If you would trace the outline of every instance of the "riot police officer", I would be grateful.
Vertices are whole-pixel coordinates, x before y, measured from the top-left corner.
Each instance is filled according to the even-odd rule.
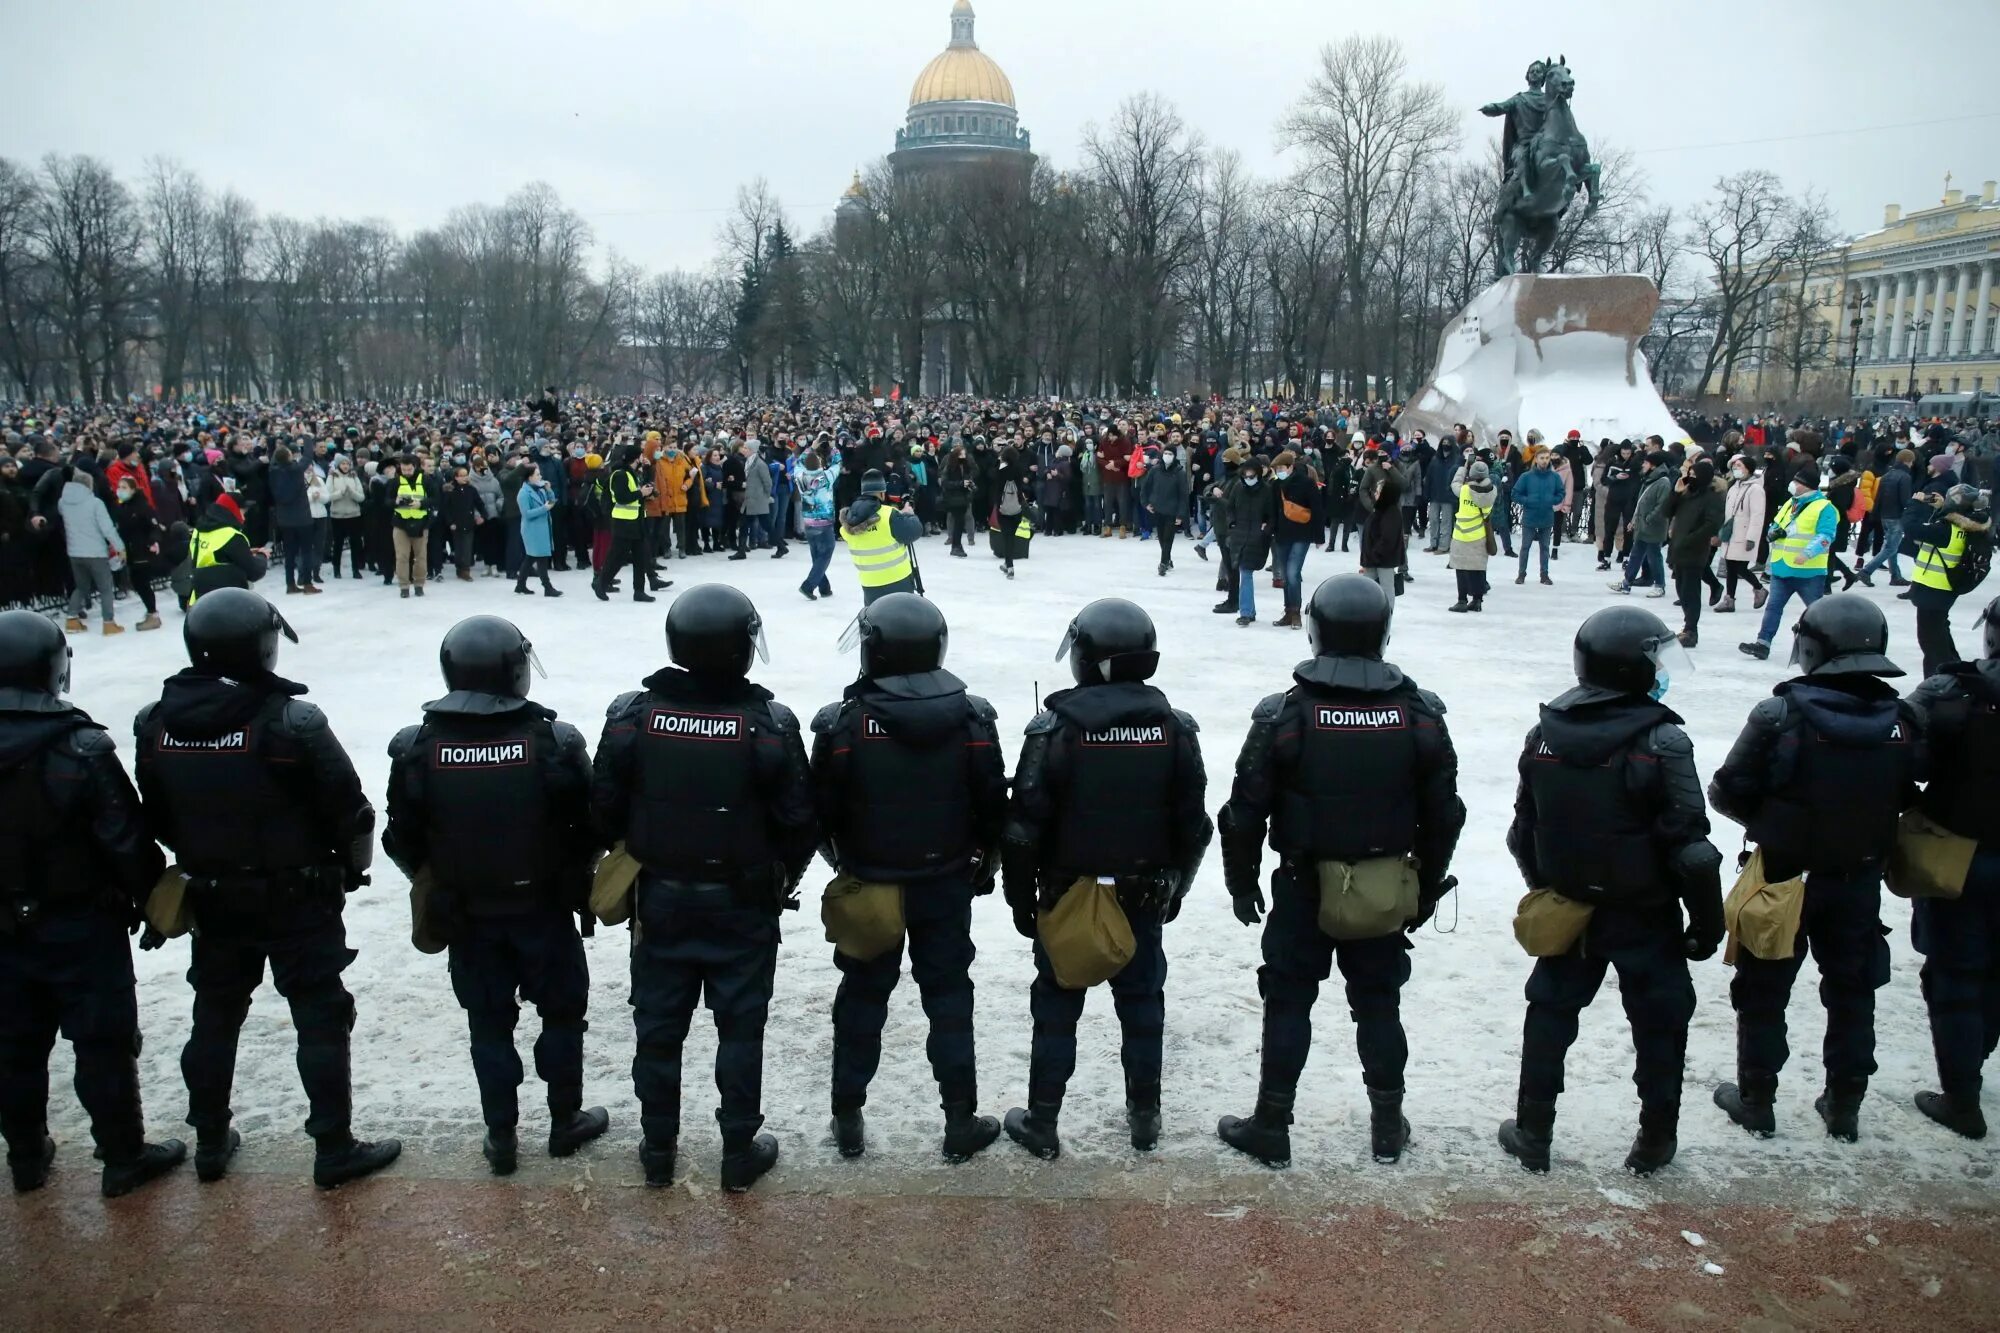
[[[1350,573],[1323,580],[1310,601],[1312,657],[1294,670],[1295,687],[1258,704],[1237,763],[1232,795],[1219,817],[1226,881],[1238,920],[1254,926],[1267,906],[1258,879],[1266,825],[1281,862],[1274,876],[1258,982],[1264,1005],[1262,1069],[1255,1112],[1250,1118],[1222,1117],[1217,1130],[1224,1141],[1273,1167],[1287,1165],[1295,1088],[1311,1044],[1311,1009],[1335,962],[1344,979],[1370,1105],[1372,1154],[1385,1164],[1399,1159],[1410,1133],[1402,1111],[1407,1044],[1399,1013],[1400,989],[1410,976],[1409,932],[1428,919],[1453,882],[1446,876],[1466,815],[1457,793],[1457,757],[1444,721],[1445,705],[1381,657],[1394,603],[1374,580]],[[1413,915],[1374,936],[1335,939],[1321,925],[1320,865],[1331,862],[1355,866],[1385,861],[1403,877],[1414,861]]]
[[[1206,783],[1195,721],[1148,682],[1160,662],[1155,627],[1143,608],[1123,599],[1107,598],[1090,603],[1072,621],[1056,655],[1068,660],[1076,687],[1053,694],[1026,730],[1003,839],[1004,890],[1018,933],[1035,941],[1031,1012],[1034,1021],[1027,1107],[1009,1110],[1003,1124],[1010,1138],[1044,1159],[1059,1156],[1059,1110],[1076,1058],[1076,1030],[1087,992],[1059,986],[1037,929],[1037,915],[1080,878],[1112,880],[1134,936],[1135,954],[1109,982],[1122,1031],[1128,1124],[1134,1148],[1153,1149],[1159,1134],[1166,966],[1161,927],[1176,915],[1214,832],[1204,806]]]
[[[900,885],[912,969],[931,1027],[928,1048],[945,1115],[944,1156],[960,1163],[995,1141],[999,1121],[978,1115],[973,1026],[971,907],[973,896],[991,892],[999,868],[998,847],[1006,811],[1007,783],[992,707],[943,667],[949,631],[936,605],[913,593],[895,593],[864,607],[855,621],[861,660],[861,677],[815,718],[812,772],[823,854],[836,870],[861,882]],[[866,1149],[862,1106],[879,1061],[888,1000],[901,975],[902,942],[867,962],[836,950],[833,961],[843,975],[833,1006],[832,1114],[834,1135],[842,1156],[857,1157]]]
[[[1594,999],[1608,967],[1616,969],[1635,1049],[1641,1125],[1625,1166],[1645,1176],[1669,1164],[1676,1152],[1687,1033],[1695,1001],[1688,963],[1712,957],[1724,934],[1717,850],[1712,844],[1692,747],[1678,715],[1663,702],[1673,674],[1687,663],[1674,634],[1658,617],[1638,607],[1616,606],[1594,613],[1580,627],[1572,651],[1578,686],[1542,707],[1540,723],[1529,732],[1518,764],[1520,779],[1507,844],[1530,890],[1550,890],[1592,909],[1580,936],[1565,954],[1538,958],[1529,981],[1517,1115],[1500,1126],[1500,1145],[1530,1171],[1546,1172],[1566,1052],[1577,1036],[1580,1011]]]
[[[680,1124],[681,1053],[695,1005],[704,998],[716,1021],[722,1185],[733,1192],[747,1189],[777,1161],[778,1142],[760,1130],[763,1035],[774,979],[781,907],[796,906],[794,891],[814,852],[816,834],[807,757],[794,714],[746,678],[753,656],[768,662],[760,618],[749,598],[732,586],[711,584],[690,588],[674,601],[665,623],[672,663],[611,704],[593,767],[592,812],[602,839],[623,844],[642,867],[636,887],[632,970],[637,1046],[633,1069],[644,1134],[641,1157],[649,1185],[671,1184]]]
[[[1922,723],[1929,754],[1930,780],[1919,804],[1935,824],[1978,843],[1960,898],[1919,898],[1913,904],[1913,946],[1926,957],[1920,976],[1928,1012],[1941,1091],[1918,1092],[1915,1105],[1928,1118],[1970,1139],[1983,1139],[1987,1128],[1980,1105],[1983,1065],[2000,1041],[2000,951],[2000,811],[1992,795],[2000,786],[2000,597],[1983,612],[1983,656],[1976,662],[1952,664],[1920,686],[1908,701]]]
[[[543,1027],[535,1046],[535,1068],[548,1087],[550,1156],[566,1157],[607,1129],[604,1108],[582,1109],[582,1064],[589,977],[575,913],[587,909],[589,870],[597,845],[589,814],[590,759],[583,735],[528,698],[530,670],[540,670],[533,647],[516,626],[495,616],[478,616],[462,621],[444,637],[439,657],[448,694],[424,706],[426,721],[399,732],[392,742],[384,849],[412,880],[428,870],[428,924],[449,947],[452,989],[468,1015],[472,1058],[487,1132],[482,1150],[495,1175],[511,1175],[517,1160],[518,1089],[524,1073],[514,1042],[520,997],[536,1006]]]
[[[0,614],[0,799],[6,811],[0,827],[0,1052],[0,1126],[16,1191],[29,1192],[45,1184],[57,1146],[47,1132],[48,1057],[59,1028],[74,1046],[76,1089],[104,1164],[100,1186],[105,1197],[122,1196],[185,1160],[182,1142],[146,1143],[137,1067],[140,1039],[129,931],[165,863],[145,829],[137,795],[104,728],[60,696],[69,687],[70,652],[61,631],[40,614],[16,609]]]
[[[1915,711],[1883,679],[1905,674],[1885,656],[1889,631],[1880,608],[1859,595],[1837,594],[1813,603],[1796,625],[1792,662],[1801,672],[1756,706],[1708,790],[1716,811],[1744,825],[1747,837],[1762,849],[1765,877],[1772,882],[1806,876],[1800,929],[1790,959],[1768,960],[1741,953],[1730,989],[1738,1020],[1738,1079],[1715,1088],[1714,1100],[1735,1122],[1761,1138],[1775,1133],[1774,1096],[1789,1053],[1785,1010],[1808,946],[1819,967],[1827,1020],[1823,1052],[1827,1085],[1814,1104],[1830,1136],[1851,1143],[1858,1137],[1858,1114],[1875,1061],[1874,992],[1889,981],[1889,951],[1880,923],[1881,880],[1894,845],[1899,815],[1915,802],[1924,767],[1922,729]]]
[[[297,1035],[299,1072],[311,1107],[305,1130],[316,1142],[313,1180],[327,1189],[387,1166],[401,1152],[398,1141],[358,1142],[351,1133],[350,1036],[356,1009],[339,976],[357,955],[347,947],[342,915],[345,895],[365,882],[372,858],[375,817],[349,759],[319,709],[298,699],[307,688],[275,675],[279,636],[297,637],[269,602],[247,589],[221,589],[203,595],[186,617],[183,635],[192,666],[167,680],[160,699],[137,715],[137,777],[152,835],[174,853],[187,878],[196,924],[189,977],[194,993],[192,1032],[182,1054],[199,1179],[220,1180],[240,1141],[229,1106],[239,1032],[268,960],[275,988],[288,1001]]]

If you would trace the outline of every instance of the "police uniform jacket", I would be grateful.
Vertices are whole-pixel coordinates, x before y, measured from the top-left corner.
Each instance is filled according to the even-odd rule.
[[[1006,813],[1007,780],[991,704],[966,692],[963,682],[948,671],[938,671],[858,680],[815,717],[812,776],[823,854],[837,870],[865,881],[895,883],[968,874],[976,865],[992,870]]]
[[[216,563],[194,570],[193,591],[196,597],[223,588],[246,588],[266,575],[268,565],[265,559],[255,554],[247,537],[242,534],[241,525],[230,513],[219,505],[212,504],[207,507],[197,525],[197,532],[203,534],[233,532],[237,535],[217,548]]]
[[[747,681],[709,682],[669,666],[644,680],[644,689],[620,696],[610,707],[593,765],[591,812],[600,836],[607,844],[622,841],[651,878],[670,883],[733,886],[748,904],[775,904],[792,893],[812,857],[817,839],[807,758],[795,716],[765,689]]]
[[[1579,685],[1541,708],[1541,722],[1528,733],[1520,759],[1515,813],[1506,841],[1529,889],[1548,889],[1596,906],[1646,908],[1681,900],[1696,927],[1719,938],[1723,929],[1719,876],[1720,854],[1708,839],[1709,823],[1690,742],[1675,711],[1644,697]]]
[[[1921,807],[1932,820],[1960,836],[1976,839],[1983,847],[2000,846],[2000,802],[1994,795],[2000,788],[2000,660],[1992,659],[1954,664],[1922,684],[1907,701],[1920,718],[1928,754],[1929,781],[1920,800]]]
[[[1253,894],[1258,888],[1262,841],[1268,823],[1271,846],[1289,867],[1306,868],[1324,861],[1356,862],[1392,856],[1413,856],[1418,864],[1420,902],[1426,914],[1436,901],[1464,824],[1466,811],[1457,793],[1457,757],[1445,723],[1445,705],[1391,664],[1357,657],[1315,657],[1296,668],[1294,689],[1269,696],[1257,706],[1237,764],[1232,794],[1220,817],[1226,881],[1232,895]]]
[[[1163,692],[1142,682],[1113,682],[1057,692],[1045,699],[1045,710],[1029,724],[1014,782],[1002,849],[1006,899],[1017,912],[1047,906],[1080,876],[1107,877],[1151,890],[1139,897],[1156,899],[1170,920],[1192,882],[1214,832],[1204,806],[1206,783],[1194,718],[1170,706]]]
[[[119,761],[109,733],[73,704],[38,691],[0,688],[0,798],[6,813],[0,820],[0,891],[6,894],[0,930],[25,916],[48,911],[98,910],[123,924],[137,920],[137,910],[164,868],[164,860],[146,829],[138,796]]]
[[[1898,816],[1914,803],[1927,764],[1919,715],[1884,680],[1861,674],[1822,674],[1783,682],[1754,709],[1709,789],[1716,810],[1744,825],[1749,839],[1763,848],[1766,873],[1774,880],[1812,871],[1843,875],[1881,869],[1894,847]]]
[[[402,730],[392,741],[384,848],[407,876],[429,867],[438,908],[476,918],[512,915],[555,907],[576,911],[587,905],[590,863],[597,848],[589,812],[591,769],[586,740],[576,728],[556,720],[555,712],[529,700],[471,691],[455,691],[424,706],[425,723]]]

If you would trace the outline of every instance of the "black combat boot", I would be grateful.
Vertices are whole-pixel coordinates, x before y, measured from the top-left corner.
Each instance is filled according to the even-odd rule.
[[[1035,1155],[1046,1160],[1056,1159],[1061,1153],[1057,1126],[1061,1102],[1039,1102],[1031,1099],[1028,1108],[1012,1108],[1005,1114],[1004,1130],[1011,1139]]]
[[[1933,1121],[1969,1139],[1980,1140],[1986,1136],[1987,1128],[1976,1092],[1968,1098],[1950,1093],[1923,1091],[1915,1095],[1915,1105],[1920,1112]]]
[[[1677,1152],[1678,1103],[1647,1103],[1642,1106],[1639,1129],[1625,1163],[1627,1170],[1641,1177],[1650,1176],[1671,1163]]]
[[[511,1176],[517,1168],[518,1150],[516,1129],[512,1127],[490,1127],[485,1136],[481,1153],[488,1162],[492,1174],[501,1177]]]
[[[1776,1090],[1776,1079],[1745,1074],[1739,1076],[1739,1082],[1718,1084],[1713,1095],[1714,1103],[1726,1113],[1732,1121],[1757,1137],[1770,1139],[1775,1133],[1774,1101]]]
[[[231,1127],[218,1130],[198,1129],[195,1156],[195,1168],[197,1179],[205,1183],[213,1183],[222,1179],[226,1174],[231,1160],[241,1145],[241,1135]]]
[[[1500,1144],[1508,1154],[1518,1159],[1526,1170],[1537,1173],[1549,1172],[1553,1124],[1556,1108],[1555,1101],[1539,1101],[1522,1096],[1517,1099],[1517,1117],[1502,1122],[1498,1135]]]
[[[135,1153],[130,1155],[120,1154],[107,1158],[102,1172],[101,1193],[104,1198],[117,1198],[166,1173],[184,1161],[187,1155],[184,1143],[177,1139],[167,1139],[157,1144],[141,1142]]]
[[[837,1108],[833,1111],[830,1126],[840,1155],[844,1158],[858,1158],[866,1152],[864,1111],[859,1107],[845,1108]]]
[[[394,1162],[400,1154],[400,1141],[392,1138],[373,1143],[356,1140],[344,1134],[339,1141],[331,1138],[320,1141],[313,1166],[313,1180],[322,1189],[330,1189],[370,1174]]]
[[[651,1187],[663,1187],[672,1185],[676,1158],[676,1141],[669,1140],[662,1143],[647,1139],[641,1146],[640,1157],[647,1185]]]
[[[779,1156],[779,1144],[773,1135],[760,1133],[752,1137],[725,1140],[720,1176],[723,1190],[733,1192],[745,1192],[775,1165]]]
[[[1830,1080],[1828,1087],[1815,1099],[1814,1107],[1825,1124],[1828,1136],[1851,1144],[1858,1140],[1858,1115],[1866,1090],[1866,1079]]]
[[[600,1106],[573,1112],[557,1121],[553,1117],[548,1142],[548,1152],[551,1157],[562,1158],[575,1154],[581,1146],[601,1136],[608,1128],[608,1112]]]
[[[1217,1134],[1225,1143],[1273,1168],[1289,1167],[1290,1149],[1288,1127],[1292,1121],[1293,1094],[1261,1089],[1251,1118],[1224,1115],[1218,1122]]]
[[[1402,1114],[1403,1091],[1385,1091],[1369,1088],[1368,1095],[1371,1106],[1371,1149],[1375,1162],[1383,1164],[1397,1163],[1409,1141],[1411,1132],[1409,1122]]]
[[[1160,1087],[1156,1084],[1134,1084],[1128,1080],[1126,1105],[1131,1144],[1137,1151],[1152,1151],[1157,1145],[1160,1133],[1161,1116],[1160,1107]]]
[[[24,1153],[18,1153],[10,1147],[7,1160],[16,1193],[26,1193],[39,1189],[46,1183],[57,1147],[45,1131],[41,1134],[39,1149]]]
[[[1000,1133],[1000,1122],[993,1117],[976,1115],[973,1100],[945,1103],[945,1130],[942,1147],[943,1156],[947,1162],[955,1164],[963,1163],[992,1144]]]

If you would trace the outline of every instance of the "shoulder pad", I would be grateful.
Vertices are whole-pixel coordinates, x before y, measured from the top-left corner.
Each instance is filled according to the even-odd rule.
[[[277,714],[276,720],[282,729],[295,736],[303,736],[329,730],[329,724],[325,714],[316,705],[295,699],[286,699]]]
[[[635,710],[638,702],[644,695],[646,691],[630,691],[620,695],[611,702],[606,711],[607,718],[615,719]]]
[[[418,737],[422,730],[422,723],[402,728],[392,739],[388,748],[388,754],[392,761],[400,760],[409,756],[415,748]]]
[[[1421,708],[1435,717],[1441,718],[1445,716],[1448,710],[1443,700],[1433,692],[1418,687],[1413,691]]]
[[[577,727],[567,723],[556,721],[550,721],[551,730],[558,747],[563,749],[578,746],[588,749],[587,739]]]
[[[1291,697],[1290,692],[1283,692],[1266,696],[1253,709],[1253,721],[1267,721],[1274,720],[1280,716]]]
[[[1172,713],[1178,725],[1189,734],[1199,734],[1200,726],[1191,715],[1180,709],[1172,709]]]
[[[830,733],[838,723],[842,711],[845,706],[845,701],[826,704],[820,709],[811,723],[811,730],[817,734]]]
[[[94,724],[79,726],[72,731],[67,739],[68,746],[77,756],[90,757],[115,753],[117,747],[109,732]]]
[[[1024,730],[1024,735],[1030,736],[1052,734],[1061,726],[1060,716],[1052,710],[1044,710],[1036,715],[1028,724]]]
[[[1680,726],[1669,721],[1655,726],[1648,735],[1647,744],[1654,754],[1664,757],[1692,757],[1694,750],[1692,740]]]
[[[774,700],[768,700],[766,704],[767,713],[775,727],[782,733],[797,733],[800,729],[797,717],[788,707]]]
[[[1789,720],[1790,710],[1786,700],[1781,697],[1774,696],[1759,702],[1753,709],[1750,716],[1752,721],[1760,722],[1773,729],[1782,729]]]
[[[144,730],[157,707],[157,701],[144,705],[135,716],[134,723],[135,736]]]
[[[989,701],[982,697],[968,693],[966,698],[974,717],[985,722],[992,723],[997,721],[997,711]]]

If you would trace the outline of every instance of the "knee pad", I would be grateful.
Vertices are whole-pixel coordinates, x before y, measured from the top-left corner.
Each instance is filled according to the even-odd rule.
[[[716,1014],[715,1019],[718,1040],[726,1042],[747,1042],[763,1040],[767,1017],[762,1013],[750,1014]]]
[[[356,1022],[357,1010],[353,997],[336,981],[321,987],[316,987],[292,998],[294,1020],[301,1043],[309,1039],[323,1041],[344,1038],[351,1033]]]

